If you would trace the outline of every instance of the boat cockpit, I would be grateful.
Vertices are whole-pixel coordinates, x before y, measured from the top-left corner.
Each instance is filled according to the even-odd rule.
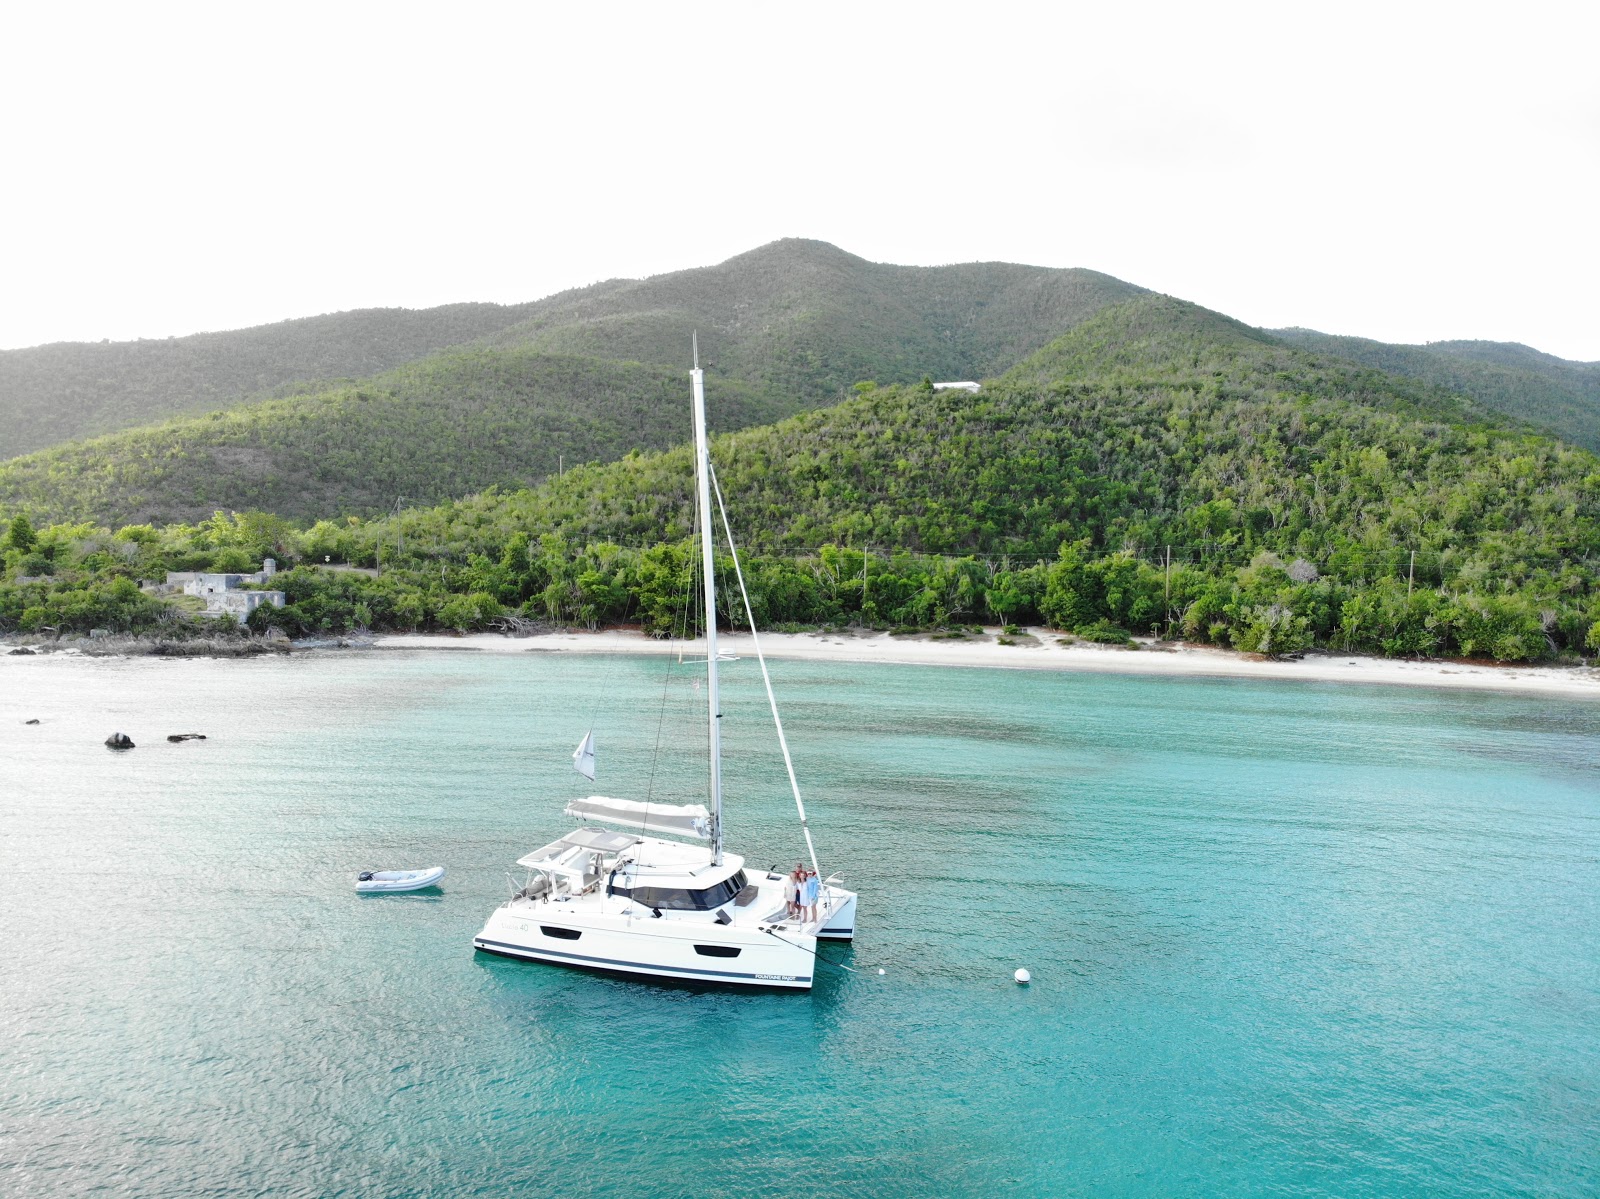
[[[531,875],[513,898],[544,901],[596,895],[631,902],[652,912],[714,912],[727,906],[744,907],[755,901],[759,888],[747,879],[742,858],[727,854],[721,864],[713,863],[708,848],[589,827],[583,827],[517,860]]]

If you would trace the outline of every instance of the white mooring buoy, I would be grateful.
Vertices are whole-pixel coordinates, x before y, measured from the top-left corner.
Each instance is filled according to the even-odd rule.
[[[885,969],[879,968],[877,973],[881,976],[885,975],[886,973]]]
[[[1031,980],[1031,973],[1025,968],[1019,968],[1014,973],[1014,980],[1020,985],[1027,985]]]

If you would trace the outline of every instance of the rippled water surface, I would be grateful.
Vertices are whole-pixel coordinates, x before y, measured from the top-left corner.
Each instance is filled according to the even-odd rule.
[[[643,984],[476,955],[469,945],[519,855],[568,829],[560,806],[586,786],[570,769],[571,747],[594,725],[604,793],[695,801],[705,764],[688,669],[653,659],[379,651],[248,662],[0,658],[0,1191],[15,1196],[992,1195],[1595,1196],[1600,1181],[1600,705],[1420,690],[784,662],[774,665],[824,862],[862,893],[859,941],[830,947],[812,994],[732,994]],[[757,865],[794,860],[800,843],[752,662],[726,670],[731,845]],[[351,886],[360,867],[448,865],[441,892],[358,898]],[[100,745],[117,728],[139,743],[121,755]],[[163,736],[189,730],[210,738],[173,746]]]

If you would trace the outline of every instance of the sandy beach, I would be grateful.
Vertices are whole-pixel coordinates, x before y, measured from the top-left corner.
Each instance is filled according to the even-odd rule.
[[[1059,634],[1040,629],[1028,630],[1004,644],[997,628],[956,640],[923,635],[835,632],[762,634],[761,645],[768,658],[1039,670],[1084,671],[1154,676],[1223,677],[1478,689],[1600,699],[1600,669],[1385,659],[1345,654],[1312,653],[1297,661],[1276,661],[1226,650],[1178,643],[1142,642],[1138,651],[1076,641],[1064,642]],[[607,630],[595,632],[566,632],[517,637],[494,634],[388,634],[376,636],[373,644],[380,649],[464,650],[499,653],[694,654],[694,645],[653,639],[635,631]],[[722,634],[718,645],[725,655],[754,656],[749,634]]]

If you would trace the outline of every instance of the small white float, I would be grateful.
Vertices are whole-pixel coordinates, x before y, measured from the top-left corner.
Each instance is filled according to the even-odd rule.
[[[445,866],[409,870],[364,871],[359,874],[355,889],[359,892],[399,892],[416,890],[437,884],[445,876]]]

